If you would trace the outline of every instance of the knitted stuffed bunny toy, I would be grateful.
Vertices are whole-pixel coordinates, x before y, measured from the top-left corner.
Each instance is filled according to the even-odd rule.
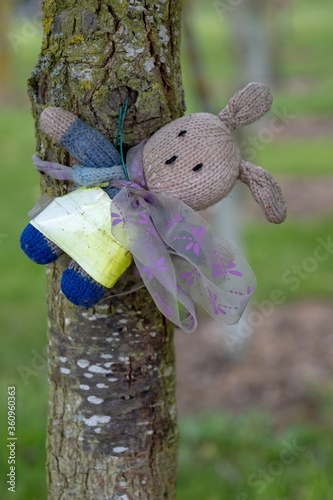
[[[251,83],[234,95],[227,105],[217,116],[207,113],[196,113],[176,119],[160,129],[147,141],[129,151],[127,155],[127,165],[132,165],[130,180],[153,196],[167,197],[195,211],[205,209],[227,196],[238,179],[248,186],[253,196],[262,208],[267,219],[274,223],[280,223],[286,218],[286,207],[279,185],[270,174],[263,169],[243,160],[232,135],[233,130],[256,121],[270,109],[273,98],[268,88],[260,83]],[[68,150],[79,163],[72,168],[34,159],[39,171],[50,173],[53,168],[53,177],[60,179],[71,179],[79,186],[104,186],[100,191],[113,199],[126,183],[119,154],[115,147],[98,132],[70,113],[60,108],[49,107],[42,112],[40,124],[44,132]],[[61,287],[64,294],[74,304],[85,307],[92,307],[102,298],[108,286],[93,278],[83,264],[72,261],[62,276]],[[31,221],[21,235],[21,247],[28,257],[39,264],[47,264],[55,261],[63,252],[58,242],[42,233],[38,224]],[[125,264],[120,270],[126,270],[132,258],[124,251]],[[183,231],[183,236],[177,238],[186,241],[188,231]],[[160,296],[156,293],[155,302],[159,305]],[[70,249],[66,247],[65,251],[75,258]],[[209,290],[212,301],[216,295]],[[195,258],[200,262],[199,249]],[[117,217],[121,220],[121,215],[112,213]]]

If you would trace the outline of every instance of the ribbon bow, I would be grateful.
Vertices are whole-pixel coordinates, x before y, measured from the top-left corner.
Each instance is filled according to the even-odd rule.
[[[196,306],[201,305],[212,318],[227,324],[234,324],[238,322],[255,289],[256,281],[252,270],[244,258],[231,245],[227,240],[215,238],[212,226],[180,200],[146,190],[142,167],[142,152],[144,143],[131,149],[126,159],[131,181],[118,180],[112,184],[121,189],[113,200],[111,217],[112,233],[132,254],[136,265],[144,283],[160,311],[170,320],[186,332],[193,332],[197,327]]]
[[[256,280],[252,270],[244,258],[232,246],[228,241],[216,238],[212,226],[180,200],[146,190],[142,162],[143,150],[146,140],[127,152],[126,160],[130,181],[116,179],[118,170],[114,167],[107,168],[109,185],[120,190],[112,200],[111,211],[111,233],[128,250],[132,253],[136,265],[144,283],[162,314],[186,332],[193,332],[197,327],[196,306],[201,305],[212,318],[227,324],[234,324],[238,322],[255,289]],[[73,179],[73,169],[65,166],[43,161],[35,155],[34,162],[38,170],[58,179]],[[93,169],[98,174],[106,175],[99,169]]]

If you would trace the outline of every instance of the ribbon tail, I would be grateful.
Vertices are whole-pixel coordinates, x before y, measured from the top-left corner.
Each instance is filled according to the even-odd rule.
[[[172,256],[168,253],[168,249],[156,230],[145,207],[132,200],[127,188],[122,188],[114,199],[111,217],[112,221],[112,234],[117,239],[132,253],[135,263],[143,281],[158,308],[164,316],[186,332],[193,332],[197,325],[195,305],[191,298],[177,283],[176,273]]]
[[[166,284],[164,277],[157,274],[151,279],[149,279],[149,275],[145,269],[145,267],[133,253],[133,256],[135,263],[143,281],[155,304],[162,314],[173,323],[187,333],[193,332],[197,328],[196,309],[195,304],[189,295],[177,285],[176,277],[170,281],[170,272],[168,276],[168,281]]]
[[[73,181],[73,172],[72,168],[61,164],[41,160],[38,155],[34,154],[32,158],[34,164],[36,168],[39,172],[45,173],[51,177],[58,180],[66,180]]]
[[[200,304],[210,316],[216,320],[226,324],[236,324],[239,320],[256,287],[256,280],[253,272],[249,265],[239,252],[226,240],[216,238],[212,226],[181,201],[162,195],[153,194],[151,203],[145,205],[149,213],[159,235],[174,256],[175,269],[178,283],[182,290],[190,296],[196,304]]]

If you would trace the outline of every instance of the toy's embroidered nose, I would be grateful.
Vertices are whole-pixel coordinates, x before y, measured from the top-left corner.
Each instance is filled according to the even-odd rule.
[[[186,136],[184,135],[188,132],[185,130],[183,130],[179,132],[178,137]]]
[[[198,164],[191,169],[195,172],[198,171],[203,167],[203,163],[200,163]]]
[[[165,164],[169,165],[175,162],[178,157],[175,155],[173,156],[167,160],[166,159]]]

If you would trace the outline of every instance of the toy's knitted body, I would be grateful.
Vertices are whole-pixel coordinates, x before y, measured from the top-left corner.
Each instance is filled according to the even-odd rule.
[[[48,127],[52,126],[52,137],[69,151],[79,162],[72,170],[72,178],[77,185],[93,186],[109,180],[124,177],[121,165],[121,159],[117,149],[97,131],[73,115],[60,108],[48,108],[42,115],[41,119],[42,127],[47,131]],[[93,306],[101,299],[105,291],[105,287],[99,282],[95,280],[80,266],[73,260],[62,275],[61,287],[66,297],[75,304],[85,307]],[[30,222],[21,235],[21,246],[23,250],[30,259],[39,264],[48,264],[54,262],[65,250],[61,248],[39,230]],[[119,190],[111,187],[104,189],[111,199]],[[55,116],[50,117],[50,111],[53,116],[52,109],[55,111]],[[59,178],[69,178],[64,176],[60,173]],[[70,233],[70,227],[66,228]]]
[[[130,180],[135,183],[134,188],[127,182],[127,188],[135,193],[139,190],[144,199],[149,199],[142,194],[144,189],[152,193],[150,206],[158,206],[164,195],[189,209],[199,210],[209,207],[226,196],[238,180],[247,184],[256,200],[261,206],[268,220],[278,224],[285,219],[286,209],[280,187],[267,171],[242,160],[231,133],[233,129],[251,123],[263,115],[271,106],[272,99],[268,88],[261,84],[254,83],[249,85],[231,99],[225,109],[216,116],[206,113],[198,113],[177,119],[160,129],[146,142],[142,144],[138,154],[135,147],[128,152],[127,161],[133,165]],[[59,179],[73,179],[78,186],[101,186],[111,199],[120,191],[124,177],[119,154],[115,148],[95,130],[70,113],[59,108],[48,108],[41,114],[41,125],[44,131],[66,148],[80,162],[71,169],[58,165],[59,169],[55,177]],[[21,237],[22,250],[35,262],[45,264],[55,261],[64,250],[81,263],[73,261],[63,274],[61,286],[66,297],[77,305],[88,307],[97,303],[102,297],[109,282],[96,278],[90,266],[84,266],[80,251],[71,252],[71,244],[61,244],[61,238],[47,237],[47,230],[43,234],[37,217],[24,231]],[[48,163],[39,160],[39,170],[49,173]],[[130,262],[124,250],[123,264],[119,269],[124,271]],[[182,232],[184,242],[191,239],[187,236],[192,230]],[[154,218],[148,205],[148,218]],[[162,229],[156,232],[165,240]],[[200,265],[200,250],[195,257]],[[122,199],[120,194],[116,199]]]

